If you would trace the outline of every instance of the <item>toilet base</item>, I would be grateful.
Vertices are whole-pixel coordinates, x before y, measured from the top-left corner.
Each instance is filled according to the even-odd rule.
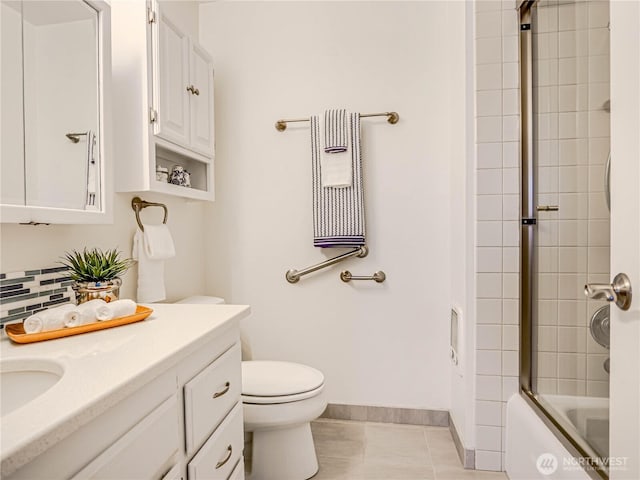
[[[310,478],[318,472],[318,463],[309,422],[280,428],[253,431],[251,455],[251,474],[247,476],[247,480],[305,480]]]

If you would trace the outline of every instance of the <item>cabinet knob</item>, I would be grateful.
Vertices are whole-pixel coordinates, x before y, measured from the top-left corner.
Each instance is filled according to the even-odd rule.
[[[194,86],[193,85],[189,85],[186,89],[192,94],[198,96],[199,94],[199,89],[198,89]]]

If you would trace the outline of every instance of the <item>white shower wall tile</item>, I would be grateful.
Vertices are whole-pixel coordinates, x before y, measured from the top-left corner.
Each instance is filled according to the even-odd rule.
[[[502,334],[500,325],[478,325],[477,330],[476,347],[480,350],[495,350],[499,352],[501,345],[501,340]],[[495,374],[499,374],[499,371]]]
[[[517,390],[518,342],[513,340],[513,331],[517,336],[518,310],[518,254],[520,230],[519,173],[520,160],[519,73],[519,30],[515,0],[495,3],[475,2],[477,31],[476,48],[476,114],[477,172],[476,310],[477,314],[476,335],[476,406],[475,410],[476,468],[482,470],[502,470],[503,437],[505,396],[507,391]],[[489,36],[489,25],[494,26],[498,14],[500,18],[500,29],[496,37]],[[504,335],[508,335],[507,344],[512,350],[503,350]],[[504,378],[512,379],[505,384]]]
[[[476,249],[477,253],[477,272],[487,273],[494,272],[502,272],[502,249],[499,247],[479,247]]]
[[[477,299],[476,306],[477,324],[501,324],[503,312],[502,307],[502,303],[500,299]]]
[[[478,12],[475,18],[475,37],[480,38],[495,37],[496,33],[500,31],[502,22],[501,11],[496,10],[490,11]]]
[[[476,374],[476,400],[498,401],[502,400],[501,392],[502,380],[502,376],[495,375],[495,376],[482,375]]]
[[[502,243],[504,247],[511,246],[519,246],[520,225],[518,221],[504,221],[503,224],[503,236]]]
[[[492,401],[476,400],[475,407],[479,425],[495,426],[500,427],[502,426],[502,402]]]
[[[502,142],[502,116],[494,116],[492,117],[481,117],[477,118],[477,129],[476,138],[479,143],[488,142]]]
[[[503,324],[519,325],[519,304],[518,300],[512,299],[502,299],[502,320]]]
[[[519,62],[507,62],[502,64],[502,88],[509,89],[515,89],[519,88]]]
[[[502,447],[502,434],[500,426],[481,426],[479,425],[476,430],[476,447],[481,450],[501,452]]]
[[[501,375],[502,371],[502,363],[501,352],[498,350],[476,350],[476,369],[478,374],[487,375]]]
[[[503,161],[503,149],[501,143],[481,143],[476,146],[477,158],[477,163],[478,169],[486,169],[501,168]]]
[[[486,64],[476,66],[476,90],[478,91],[498,89],[502,87],[502,63],[498,62],[494,63]]]
[[[502,470],[502,452],[488,451],[478,449],[475,454],[476,466],[476,470],[497,471]]]
[[[476,247],[500,247],[502,244],[502,223],[497,221],[478,221],[476,227]]]
[[[476,40],[476,64],[478,65],[494,63],[502,63],[502,41],[501,37],[497,36],[496,37],[484,38],[480,38]]]
[[[476,190],[478,195],[485,195],[489,194],[494,195],[498,195],[502,193],[502,171],[499,169],[479,169],[476,174],[477,183]]]

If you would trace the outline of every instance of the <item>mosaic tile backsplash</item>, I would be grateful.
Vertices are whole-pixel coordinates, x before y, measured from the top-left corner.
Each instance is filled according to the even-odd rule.
[[[53,306],[68,303],[75,303],[75,294],[71,287],[73,281],[69,275],[66,267],[53,267],[0,274],[0,325],[10,322],[21,321],[33,314]]]

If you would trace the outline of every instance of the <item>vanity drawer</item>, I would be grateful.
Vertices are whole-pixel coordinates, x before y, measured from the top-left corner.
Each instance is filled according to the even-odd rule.
[[[244,459],[245,458],[241,457],[240,458],[237,464],[228,480],[245,480]]]
[[[194,453],[216,428],[227,414],[239,400],[241,393],[241,351],[239,343],[235,345],[191,380],[184,387],[186,447],[188,455]]]
[[[188,480],[210,479],[217,480],[227,480],[232,472],[235,474],[234,467],[242,458],[242,450],[244,445],[242,403],[238,402],[220,426],[207,441],[188,465]]]

